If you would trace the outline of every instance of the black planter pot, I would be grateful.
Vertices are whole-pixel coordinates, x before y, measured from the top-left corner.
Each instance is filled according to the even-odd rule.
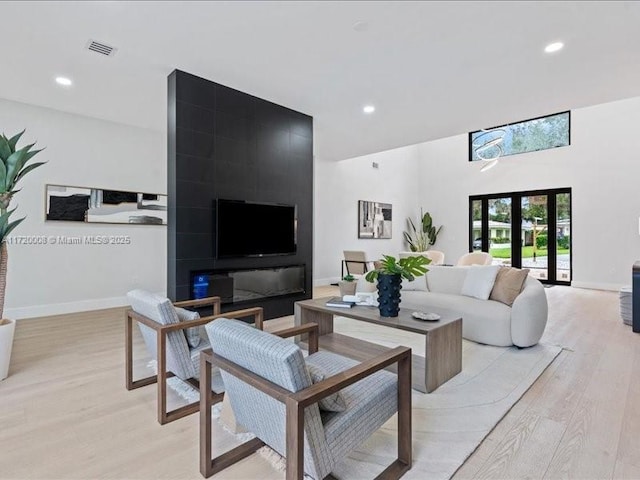
[[[399,312],[401,282],[401,275],[397,274],[390,275],[384,274],[380,274],[378,277],[378,285],[377,283],[378,293],[379,311],[381,316],[386,317],[397,317]]]

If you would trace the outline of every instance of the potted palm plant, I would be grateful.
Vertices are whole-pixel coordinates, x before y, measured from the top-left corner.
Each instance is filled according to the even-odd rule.
[[[368,272],[365,276],[366,280],[370,282],[377,281],[379,312],[382,317],[397,317],[399,312],[401,282],[403,278],[409,281],[413,281],[417,277],[424,275],[428,270],[426,266],[431,262],[429,258],[422,256],[414,256],[403,258],[397,260],[394,256],[383,255],[383,258],[375,269]]]
[[[7,239],[10,234],[25,218],[10,221],[10,217],[15,210],[8,210],[14,194],[18,192],[15,187],[25,175],[47,162],[28,163],[40,150],[31,150],[35,144],[30,144],[18,149],[17,144],[24,132],[24,130],[8,139],[4,134],[0,135],[0,381],[7,377],[15,328],[15,320],[3,319],[8,259]]]

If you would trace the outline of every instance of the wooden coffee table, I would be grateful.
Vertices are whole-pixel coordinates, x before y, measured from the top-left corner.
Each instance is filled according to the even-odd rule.
[[[446,310],[430,308],[430,312],[438,313],[442,318],[436,322],[428,322],[415,319],[410,315],[414,310],[401,308],[398,317],[381,317],[377,307],[357,306],[350,308],[328,307],[324,304],[330,297],[295,302],[295,324],[299,325],[311,322],[319,324],[320,347],[360,361],[368,359],[387,350],[386,347],[345,335],[333,332],[333,316],[339,316],[425,335],[425,357],[412,355],[412,385],[414,389],[427,393],[431,392],[460,372],[462,367],[462,319],[460,315]]]

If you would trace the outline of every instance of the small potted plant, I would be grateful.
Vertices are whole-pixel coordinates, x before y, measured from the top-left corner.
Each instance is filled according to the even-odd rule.
[[[351,295],[355,295],[357,283],[355,278],[352,274],[348,274],[343,277],[343,279],[339,282],[340,296]]]
[[[378,300],[380,315],[384,317],[397,317],[399,312],[401,282],[403,277],[409,281],[413,281],[417,277],[424,275],[428,270],[426,266],[432,261],[425,256],[414,256],[403,258],[397,260],[394,256],[384,255],[377,268],[368,272],[365,276],[366,280],[370,282],[377,280],[378,296]]]

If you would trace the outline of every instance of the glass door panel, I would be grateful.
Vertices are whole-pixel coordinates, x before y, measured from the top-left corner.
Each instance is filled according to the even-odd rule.
[[[560,282],[571,282],[571,216],[570,193],[560,193],[556,195],[556,230],[555,239],[557,248],[556,251],[556,280]]]
[[[541,280],[545,280],[549,279],[548,264],[548,200],[546,195],[538,195],[534,196],[523,196],[521,199],[521,236],[522,268],[526,268],[530,269],[530,275]]]
[[[478,251],[482,250],[482,200],[473,200],[471,203],[471,218],[472,222],[471,235],[470,240],[473,251]]]
[[[493,257],[493,265],[512,265],[511,247],[512,233],[511,229],[512,219],[512,201],[511,197],[488,199],[488,210],[489,252]]]

